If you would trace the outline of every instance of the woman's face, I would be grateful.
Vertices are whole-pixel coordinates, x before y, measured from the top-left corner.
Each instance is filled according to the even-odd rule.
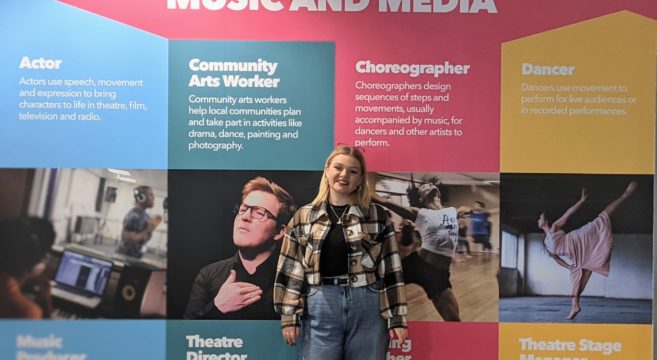
[[[352,194],[361,184],[363,180],[362,168],[360,162],[355,158],[349,155],[341,154],[335,156],[327,166],[325,170],[330,192],[334,196],[343,196]]]
[[[422,207],[433,208],[442,208],[441,199],[441,195],[438,189],[435,185],[431,184],[422,184],[418,189],[420,196],[420,202]]]
[[[545,219],[545,215],[542,213],[541,213],[538,219],[538,221],[537,223],[539,228],[543,228],[543,226],[547,224],[547,220]]]

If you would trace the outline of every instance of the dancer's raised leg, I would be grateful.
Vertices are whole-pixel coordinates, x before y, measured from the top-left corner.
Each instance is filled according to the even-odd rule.
[[[607,206],[604,210],[607,214],[607,215],[611,216],[611,215],[621,203],[632,195],[636,189],[637,185],[637,181],[632,181],[627,187],[626,189],[621,196],[616,199],[609,204]]]

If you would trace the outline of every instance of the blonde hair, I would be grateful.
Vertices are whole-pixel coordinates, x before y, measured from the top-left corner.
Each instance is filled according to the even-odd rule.
[[[366,166],[365,159],[361,151],[357,148],[344,145],[340,145],[331,152],[327,158],[321,180],[319,185],[318,194],[312,202],[313,205],[319,205],[328,200],[330,189],[326,172],[334,158],[339,155],[347,155],[353,157],[360,163],[361,169],[361,175],[362,179],[361,183],[356,190],[350,195],[349,204],[364,207],[369,207],[371,200],[371,195],[367,180],[366,179]]]

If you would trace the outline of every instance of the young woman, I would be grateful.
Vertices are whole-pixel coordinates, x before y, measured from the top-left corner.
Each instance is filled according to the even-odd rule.
[[[581,310],[580,303],[580,296],[584,290],[593,272],[608,277],[612,242],[612,232],[610,220],[611,215],[623,201],[630,197],[636,188],[637,182],[631,182],[621,196],[610,203],[594,220],[575,230],[566,233],[563,229],[568,220],[582,205],[586,200],[588,195],[586,189],[582,189],[580,199],[572,206],[557,220],[550,224],[544,213],[539,214],[538,227],[545,231],[544,247],[550,257],[559,265],[569,270],[572,287],[572,300],[571,311],[566,319],[573,320]],[[564,261],[561,256],[571,259],[571,263]]]
[[[389,340],[395,336],[403,343],[407,335],[405,315],[407,310],[400,258],[397,251],[394,231],[384,208],[370,202],[370,192],[365,178],[366,170],[364,157],[358,149],[341,145],[331,153],[326,162],[317,197],[309,204],[299,209],[290,221],[282,246],[277,269],[274,293],[274,307],[281,314],[283,339],[290,345],[300,344],[299,359],[385,359]]]

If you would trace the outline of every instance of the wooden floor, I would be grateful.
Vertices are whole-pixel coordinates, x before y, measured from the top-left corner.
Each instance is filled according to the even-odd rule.
[[[450,268],[452,286],[459,305],[461,320],[472,322],[497,322],[499,317],[499,293],[497,277],[499,266],[499,255],[492,253],[473,253],[472,258],[467,258],[462,254],[456,254]],[[415,284],[406,285],[409,308],[408,321],[443,321],[432,303],[428,298],[422,288]]]

